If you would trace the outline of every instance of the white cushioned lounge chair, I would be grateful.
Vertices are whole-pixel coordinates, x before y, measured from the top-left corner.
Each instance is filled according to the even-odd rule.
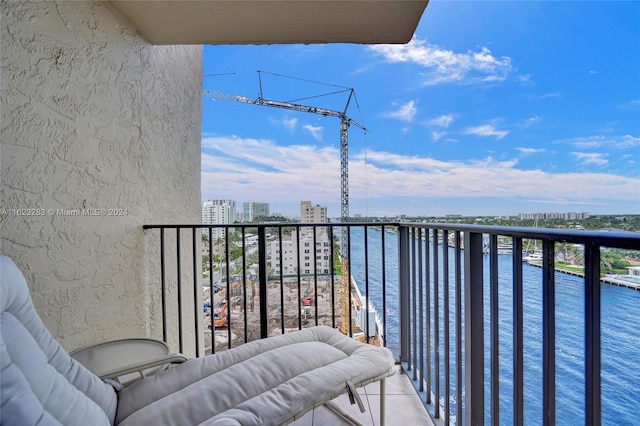
[[[384,421],[384,378],[395,372],[393,356],[390,351],[357,342],[326,326],[320,326],[252,342],[217,354],[189,360],[139,380],[123,389],[109,379],[103,380],[67,354],[44,326],[33,306],[25,279],[14,263],[8,257],[0,256],[1,312],[0,370],[1,392],[0,424],[5,425],[173,425],[277,425],[290,423],[308,411],[348,391],[357,400],[354,388],[377,380],[381,380],[381,421]]]

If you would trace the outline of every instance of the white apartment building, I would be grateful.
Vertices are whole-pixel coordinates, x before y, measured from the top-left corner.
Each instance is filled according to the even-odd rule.
[[[577,220],[586,219],[590,217],[590,213],[586,212],[538,212],[534,213],[520,213],[518,216],[520,220],[534,220],[538,219],[547,220],[559,219],[568,220]]]
[[[271,261],[270,270],[270,275],[279,275],[281,268],[283,275],[297,275],[299,270],[301,275],[315,274],[316,270],[318,274],[331,274],[330,256],[331,244],[329,237],[328,227],[316,227],[314,244],[314,227],[300,227],[300,243],[298,247],[298,238],[294,232],[289,236],[283,237],[282,246],[282,253],[280,253],[280,245],[278,240],[271,242],[269,249]],[[310,201],[301,201],[300,218],[300,223],[328,223],[327,207],[318,205],[312,205]],[[282,268],[280,262],[282,256]]]
[[[314,274],[316,270],[319,275],[331,274],[331,243],[324,228],[318,228],[316,235],[315,246],[314,244],[313,231],[300,237],[300,243],[298,247],[298,241],[294,231],[291,236],[283,237],[282,245],[282,252],[280,252],[280,245],[279,241],[272,241],[269,246],[270,263],[269,268],[269,275],[280,275],[281,269],[284,276],[298,275],[298,263],[301,275],[307,275]]]
[[[218,199],[205,201],[202,208],[202,224],[231,224],[235,222],[236,214],[236,202],[232,200],[226,200]],[[226,234],[226,229],[222,228],[215,229],[212,229],[211,238],[214,240],[220,238],[224,238]],[[208,233],[208,230],[203,230],[203,233]]]
[[[252,222],[260,217],[270,217],[269,208],[269,204],[264,202],[243,202],[243,218],[244,222]]]

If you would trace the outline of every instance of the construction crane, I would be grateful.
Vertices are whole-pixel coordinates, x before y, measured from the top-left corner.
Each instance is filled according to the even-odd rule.
[[[324,116],[336,117],[340,119],[340,153],[341,175],[341,222],[347,222],[349,217],[349,189],[348,166],[348,128],[352,125],[361,128],[365,133],[369,130],[346,115],[351,101],[355,96],[355,92],[353,88],[346,89],[349,93],[344,110],[340,111],[317,107],[287,102],[278,101],[266,99],[262,96],[262,85],[260,82],[260,94],[257,99],[215,91],[205,90],[202,96],[220,100],[226,100],[256,105],[272,107],[302,112],[318,114]],[[343,258],[347,258],[347,246],[348,232],[346,228],[342,228],[341,253]]]

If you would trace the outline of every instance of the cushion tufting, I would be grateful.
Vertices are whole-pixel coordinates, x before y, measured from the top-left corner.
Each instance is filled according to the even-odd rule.
[[[0,255],[0,314],[1,330],[0,334],[1,392],[0,424],[7,425],[62,424],[68,425],[112,424],[116,413],[117,397],[113,388],[102,381],[69,356],[44,326],[33,306],[25,279],[17,267],[8,257]]]

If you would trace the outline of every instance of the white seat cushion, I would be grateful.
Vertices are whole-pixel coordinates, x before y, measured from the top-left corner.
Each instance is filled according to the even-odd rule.
[[[74,425],[112,425],[116,413],[117,397],[113,387],[103,382],[68,355],[43,325],[33,306],[25,279],[14,263],[8,257],[0,256],[0,301],[1,307],[0,320],[1,324],[0,361],[1,393],[0,424],[13,425],[57,424]]]
[[[358,386],[394,374],[394,360],[389,350],[357,342],[326,326],[320,326],[248,343],[224,352],[202,358],[190,360],[155,376],[147,378],[120,392],[116,423],[122,425],[161,424],[172,425],[199,424],[278,425],[292,421],[294,417],[345,392],[347,380]]]

